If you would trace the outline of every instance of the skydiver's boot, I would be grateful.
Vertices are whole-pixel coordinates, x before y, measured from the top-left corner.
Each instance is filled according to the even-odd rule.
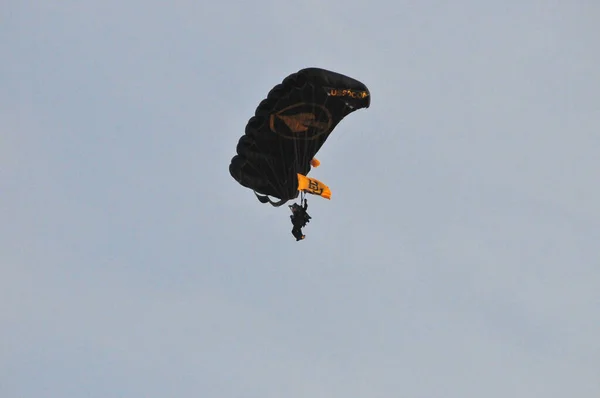
[[[305,236],[303,235],[301,230],[297,228],[293,228],[292,231],[293,236],[297,239],[295,240],[298,241],[304,239]]]

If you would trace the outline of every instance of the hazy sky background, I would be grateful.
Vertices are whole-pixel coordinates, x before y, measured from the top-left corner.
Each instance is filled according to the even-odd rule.
[[[2,3],[0,83],[0,396],[4,398],[160,397],[255,398],[526,397],[600,397],[600,55],[599,1],[301,1],[6,1]],[[310,174],[331,186],[333,199],[308,198],[311,217],[304,242],[296,242],[290,232],[289,209],[263,205],[229,175],[228,166],[238,140],[260,100],[287,75],[309,65],[331,69],[363,81],[372,90],[371,108],[355,112],[342,122],[317,156],[323,164]]]

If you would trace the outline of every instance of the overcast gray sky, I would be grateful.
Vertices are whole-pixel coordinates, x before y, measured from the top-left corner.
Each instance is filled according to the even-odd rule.
[[[60,1],[7,0],[2,4],[0,83],[0,394],[3,398],[160,397],[270,398],[509,397],[600,397],[600,95],[599,1],[316,1]],[[371,89],[372,105],[345,118],[318,154],[323,165],[310,174],[331,186],[333,199],[308,198],[312,221],[304,231],[308,239],[297,243],[291,235],[288,209],[264,205],[231,178],[227,168],[245,124],[267,92],[289,74],[309,65],[329,69],[360,79]]]

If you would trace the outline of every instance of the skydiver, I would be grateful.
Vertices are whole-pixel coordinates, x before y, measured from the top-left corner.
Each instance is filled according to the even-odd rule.
[[[292,211],[292,215],[289,216],[293,225],[292,233],[296,240],[296,241],[303,240],[305,237],[302,232],[301,228],[305,227],[311,218],[306,212],[307,206],[307,201],[305,198],[303,207],[295,203],[289,206],[290,210]]]

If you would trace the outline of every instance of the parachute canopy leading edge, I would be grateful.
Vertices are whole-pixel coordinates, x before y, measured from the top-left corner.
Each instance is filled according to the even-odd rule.
[[[279,84],[272,88],[265,99],[258,105],[254,116],[250,118],[243,134],[237,143],[237,153],[231,160],[229,169],[232,176],[239,184],[254,191],[261,202],[278,206],[297,197],[300,190],[330,198],[331,193],[326,185],[317,180],[306,177],[312,166],[316,167],[319,163],[314,157],[334,129],[345,116],[359,109],[368,108],[370,104],[370,94],[368,88],[361,82],[345,75],[319,68],[306,68],[288,76]],[[278,198],[280,202],[273,202],[268,196]]]

